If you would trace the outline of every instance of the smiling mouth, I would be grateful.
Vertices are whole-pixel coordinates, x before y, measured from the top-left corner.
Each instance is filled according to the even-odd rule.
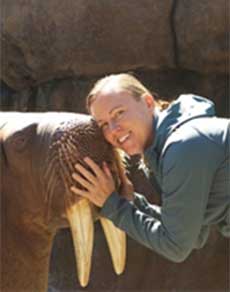
[[[128,140],[130,136],[130,133],[127,134],[117,139],[118,143],[121,144],[122,144]]]

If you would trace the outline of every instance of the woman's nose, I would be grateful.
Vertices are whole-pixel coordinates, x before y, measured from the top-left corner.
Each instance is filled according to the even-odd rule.
[[[115,132],[120,129],[120,125],[116,122],[115,121],[111,121],[109,124],[109,129],[111,133]]]

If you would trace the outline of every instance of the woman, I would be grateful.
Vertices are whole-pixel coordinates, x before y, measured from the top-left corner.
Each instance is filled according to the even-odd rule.
[[[87,190],[81,190],[72,185],[71,190],[76,194],[87,198],[102,209],[100,214],[110,219],[134,239],[174,262],[180,262],[186,259],[193,249],[202,247],[207,240],[210,226],[215,224],[224,236],[230,237],[230,190],[229,167],[230,124],[229,120],[215,117],[214,106],[212,102],[202,97],[191,95],[181,95],[178,99],[171,103],[167,109],[163,110],[148,90],[135,78],[128,74],[119,74],[106,77],[98,81],[89,94],[87,100],[88,109],[104,133],[105,139],[115,147],[122,149],[129,155],[141,154],[154,174],[162,191],[161,195],[162,207],[149,204],[143,196],[135,193],[126,198],[116,192],[114,182],[108,167],[104,162],[102,169],[86,156],[85,161],[92,170],[95,176],[77,163],[76,168],[83,176],[73,173],[73,178]],[[127,181],[123,174],[123,184]]]

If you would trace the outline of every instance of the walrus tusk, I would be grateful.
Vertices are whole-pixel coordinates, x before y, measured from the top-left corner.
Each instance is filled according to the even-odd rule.
[[[94,228],[93,217],[90,204],[87,199],[83,199],[78,202],[72,206],[67,208],[66,213],[67,211],[67,217],[69,221],[72,234],[75,252],[77,263],[77,268],[79,281],[81,286],[84,287],[88,285],[91,266],[92,254],[94,234]]]
[[[113,222],[108,219],[101,217],[99,219],[101,223],[109,248],[113,264],[114,269],[116,273],[116,274],[120,275],[124,270],[126,261],[126,233],[121,230],[114,225]]]

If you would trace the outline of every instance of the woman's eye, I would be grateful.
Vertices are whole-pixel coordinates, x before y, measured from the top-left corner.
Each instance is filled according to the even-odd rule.
[[[105,130],[107,128],[108,124],[109,123],[105,123],[101,125],[100,124],[100,128],[103,130]]]
[[[119,110],[119,111],[115,113],[115,118],[120,118],[124,112],[123,110]]]

